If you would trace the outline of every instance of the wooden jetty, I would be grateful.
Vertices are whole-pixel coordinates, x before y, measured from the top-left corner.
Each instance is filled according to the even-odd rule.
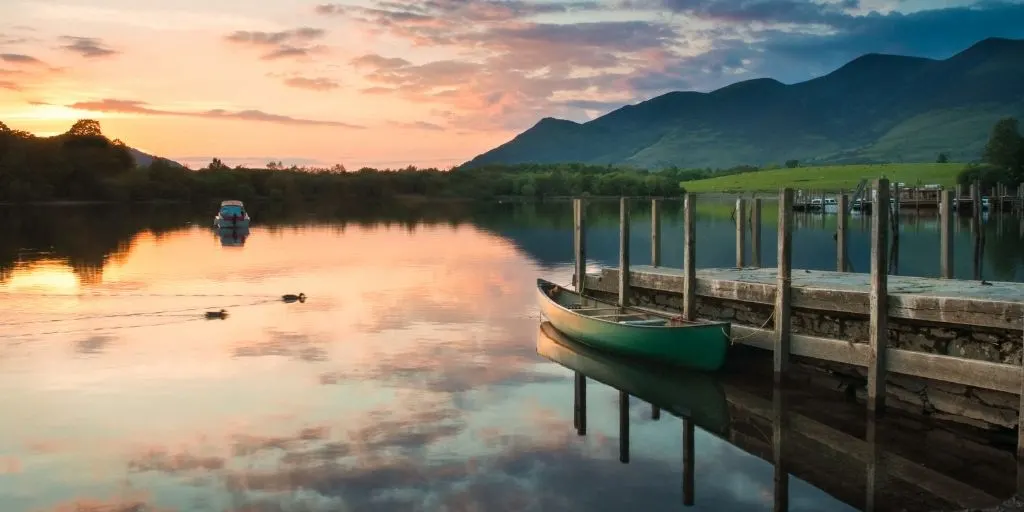
[[[1020,360],[1024,345],[1024,283],[952,281],[952,191],[944,190],[940,204],[940,243],[941,279],[889,276],[889,208],[872,215],[870,274],[845,273],[847,240],[845,210],[839,212],[836,272],[792,270],[793,189],[783,189],[778,196],[778,268],[756,268],[761,262],[745,262],[745,224],[738,220],[735,268],[695,269],[695,194],[686,194],[684,209],[684,260],[682,269],[629,265],[629,245],[620,242],[620,268],[587,273],[585,266],[585,222],[582,199],[574,199],[576,268],[573,281],[578,291],[626,304],[682,314],[683,318],[732,321],[733,343],[769,350],[773,355],[772,373],[776,381],[783,381],[794,363],[828,369],[839,377],[854,381],[870,416],[880,413],[889,405],[940,420],[964,423],[982,429],[1016,429],[1021,488],[1024,489],[1024,376]],[[879,202],[888,204],[891,187],[885,178],[874,183]],[[651,262],[660,262],[660,241],[654,237]],[[745,219],[746,199],[737,200],[738,219]],[[754,255],[760,254],[760,235],[751,237]],[[621,199],[622,219],[628,220],[628,201]],[[656,199],[652,227],[660,225]]]

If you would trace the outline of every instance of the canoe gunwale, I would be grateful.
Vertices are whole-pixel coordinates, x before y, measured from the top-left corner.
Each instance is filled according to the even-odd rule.
[[[549,303],[563,311],[579,317],[610,325],[621,326],[627,326],[631,328],[648,329],[685,329],[731,326],[731,322],[723,321],[706,321],[702,320],[690,321],[682,320],[668,313],[661,313],[651,310],[618,305],[608,301],[588,296],[566,288],[553,282],[537,278],[538,290]],[[640,315],[684,322],[679,325],[636,325],[626,324],[600,317],[581,314],[576,310],[564,306],[548,294],[549,289],[558,287],[558,292],[578,297],[582,300],[589,300],[599,304],[607,304],[607,307],[595,308],[584,308],[584,310],[608,310],[612,309],[628,311],[633,311],[632,315],[625,313],[617,316],[633,316]]]

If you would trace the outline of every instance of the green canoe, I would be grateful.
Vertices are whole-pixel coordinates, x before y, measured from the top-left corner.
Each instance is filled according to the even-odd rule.
[[[571,338],[596,348],[620,354],[698,370],[715,371],[723,367],[730,342],[730,324],[726,322],[688,322],[630,307],[623,308],[611,303],[585,296],[543,279],[537,279],[540,310],[554,327]]]
[[[656,366],[631,364],[627,361],[571,340],[558,331],[548,322],[542,322],[537,337],[537,353],[562,366],[616,389],[627,393],[678,417],[692,420],[695,425],[710,433],[726,437],[730,428],[730,419],[726,391],[718,379],[718,375],[705,372],[680,370]]]

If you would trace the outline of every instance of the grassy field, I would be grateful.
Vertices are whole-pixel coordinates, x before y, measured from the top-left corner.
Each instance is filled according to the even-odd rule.
[[[809,190],[837,191],[841,189],[854,189],[861,179],[877,179],[883,175],[891,181],[904,183],[908,186],[919,184],[938,184],[948,187],[955,185],[957,175],[966,165],[962,163],[919,163],[907,164],[845,165],[769,170],[738,174],[682,183],[688,192],[776,192],[781,188],[788,187],[796,189]]]

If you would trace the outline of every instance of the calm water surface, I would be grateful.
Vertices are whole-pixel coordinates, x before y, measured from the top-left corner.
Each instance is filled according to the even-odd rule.
[[[681,420],[666,414],[652,422],[648,405],[634,398],[630,410],[631,463],[619,463],[618,390],[593,382],[588,389],[588,436],[578,436],[573,426],[573,372],[537,354],[538,314],[534,296],[536,276],[567,283],[572,279],[571,205],[564,203],[365,216],[357,222],[339,218],[290,219],[253,209],[255,224],[243,241],[207,228],[212,212],[184,213],[170,209],[44,208],[21,211],[0,208],[0,507],[6,512],[80,510],[230,510],[681,510]],[[696,510],[768,510],[773,500],[773,465],[699,429],[696,440]],[[987,222],[986,279],[1019,280],[1023,274],[1018,219]],[[938,273],[935,219],[921,219],[904,229],[900,273],[926,275]],[[698,265],[731,266],[734,234],[727,212],[709,208],[698,224]],[[835,259],[829,219],[803,218],[795,240],[796,268],[833,268]],[[591,264],[614,264],[617,257],[617,204],[591,207],[588,247]],[[856,510],[797,478],[790,478],[790,510]],[[681,263],[681,226],[670,207],[663,224],[666,264]],[[634,263],[647,263],[650,220],[639,206],[633,217]],[[855,219],[851,260],[857,270],[867,269],[866,236]],[[957,238],[958,274],[971,274],[969,228],[964,224]],[[765,266],[774,261],[774,223],[766,206]],[[230,314],[225,320],[205,320],[202,313],[223,308]],[[282,303],[281,294],[304,292],[305,303]]]

